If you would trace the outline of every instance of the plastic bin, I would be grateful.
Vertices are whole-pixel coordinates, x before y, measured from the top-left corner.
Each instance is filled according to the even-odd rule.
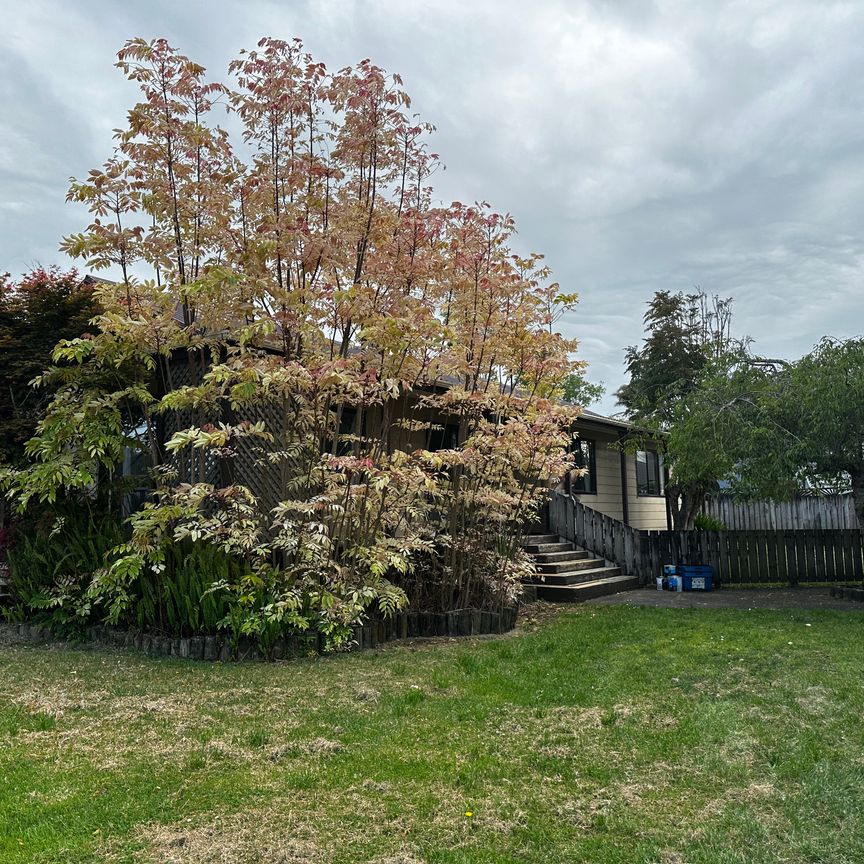
[[[682,586],[684,591],[711,591],[713,588],[713,567],[706,565],[677,565],[677,575],[682,579]]]

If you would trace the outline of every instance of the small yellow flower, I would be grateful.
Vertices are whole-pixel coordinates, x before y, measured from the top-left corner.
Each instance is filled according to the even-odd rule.
[[[465,812],[465,816],[469,818],[473,816],[473,811],[469,810],[468,810],[466,811]]]

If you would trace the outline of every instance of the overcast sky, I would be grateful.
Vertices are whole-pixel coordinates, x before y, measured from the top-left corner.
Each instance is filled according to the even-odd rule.
[[[737,330],[755,337],[757,349],[776,356],[798,357],[823,335],[848,336],[864,334],[861,304],[864,267],[864,2],[596,0],[514,0],[239,2],[176,0],[143,2],[0,0],[0,269],[17,274],[35,264],[68,264],[57,248],[60,237],[85,226],[87,213],[64,200],[68,179],[100,164],[112,151],[112,133],[135,98],[135,90],[111,64],[128,36],[164,37],[225,81],[227,62],[262,36],[302,37],[308,49],[333,70],[366,57],[402,77],[417,112],[437,126],[434,146],[448,167],[436,184],[442,200],[486,200],[518,220],[520,251],[543,251],[564,291],[580,293],[580,305],[561,325],[581,342],[581,356],[591,363],[590,376],[613,390],[623,381],[623,348],[640,340],[644,305],[655,289],[688,290],[694,286],[735,299]],[[616,410],[608,395],[600,408]]]

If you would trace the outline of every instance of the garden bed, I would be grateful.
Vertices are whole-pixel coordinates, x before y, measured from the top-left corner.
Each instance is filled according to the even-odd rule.
[[[513,629],[517,616],[517,607],[506,607],[500,613],[469,609],[440,613],[409,612],[397,614],[390,618],[371,621],[355,628],[351,650],[369,649],[393,640],[423,637],[462,637],[503,633]],[[235,647],[227,634],[177,637],[100,626],[87,628],[85,637],[78,645],[131,649],[155,657],[176,657],[182,659],[205,661],[257,661],[265,658],[254,640],[243,638]],[[58,640],[48,628],[38,624],[22,623],[0,625],[0,642],[41,644]],[[278,640],[273,647],[270,659],[289,659],[323,652],[322,640],[313,636]]]

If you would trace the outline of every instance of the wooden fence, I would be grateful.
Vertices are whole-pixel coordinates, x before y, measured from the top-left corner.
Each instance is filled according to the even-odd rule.
[[[665,564],[706,564],[714,567],[716,583],[728,585],[787,583],[793,585],[808,582],[821,583],[860,581],[864,578],[864,547],[861,530],[855,529],[720,531],[640,531],[596,511],[557,491],[550,502],[550,529],[581,547],[616,564],[625,574],[638,576],[642,584],[652,584],[655,577],[661,575]]]
[[[708,498],[703,506],[703,513],[723,522],[730,531],[800,529],[858,529],[851,494],[836,494],[820,496],[803,496],[784,502],[762,501],[741,501],[727,495],[719,495]]]
[[[686,531],[643,532],[640,578],[646,581],[662,573],[663,564],[707,564],[714,568],[715,580],[721,584],[732,585],[779,583],[796,584],[808,582],[822,583],[860,581],[864,572],[864,558],[862,554],[862,532],[856,529],[820,530],[787,530],[770,531]]]

